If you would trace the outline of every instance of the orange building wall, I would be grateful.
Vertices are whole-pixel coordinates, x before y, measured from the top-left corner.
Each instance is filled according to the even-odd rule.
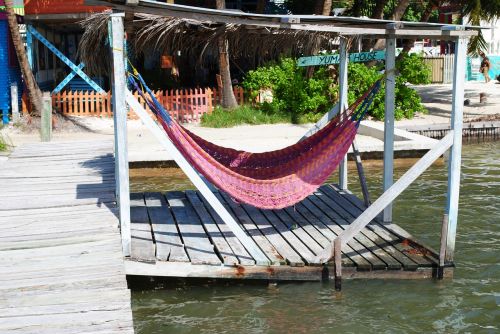
[[[86,13],[99,12],[104,11],[108,7],[100,6],[84,6],[84,0],[25,0],[25,12],[27,15],[42,14],[56,14],[79,13]]]

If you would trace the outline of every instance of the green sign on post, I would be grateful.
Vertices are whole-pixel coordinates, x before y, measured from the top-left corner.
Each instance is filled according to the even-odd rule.
[[[298,59],[298,67],[312,66],[323,65],[337,64],[341,61],[338,53],[333,55],[326,55],[318,56],[302,57]],[[353,53],[349,55],[349,62],[365,62],[377,60],[385,60],[385,51],[373,51],[370,52]]]

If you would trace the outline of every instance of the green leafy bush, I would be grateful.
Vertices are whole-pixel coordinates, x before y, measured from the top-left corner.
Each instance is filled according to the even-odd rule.
[[[242,84],[246,91],[251,101],[255,101],[260,89],[272,89],[274,96],[273,103],[264,103],[255,107],[268,115],[289,115],[292,123],[304,123],[317,121],[336,101],[338,97],[338,89],[325,67],[317,67],[312,78],[306,80],[305,68],[297,66],[296,60],[291,58],[283,58],[279,63],[267,65],[248,72]],[[403,118],[412,118],[415,112],[425,112],[418,93],[407,85],[410,84],[425,84],[430,82],[430,68],[425,64],[420,56],[414,54],[402,56],[398,61],[396,65],[398,72],[395,91],[396,99],[395,118],[399,120]],[[353,103],[358,97],[363,95],[381,76],[382,65],[367,67],[365,63],[349,63],[349,85],[348,100],[349,104]],[[385,81],[375,98],[368,114],[381,121],[384,117]]]
[[[249,95],[251,100],[254,101],[258,94],[260,89],[271,89],[274,93],[272,106],[263,105],[258,108],[267,110],[271,107],[274,112],[289,114],[293,123],[298,123],[305,119],[310,119],[307,115],[325,112],[333,103],[332,94],[333,81],[329,77],[325,68],[320,68],[316,70],[313,77],[307,81],[305,78],[305,69],[297,66],[296,60],[291,58],[284,58],[277,64],[273,64],[256,69],[248,72],[242,84]]]
[[[396,102],[395,109],[395,117],[398,121],[403,118],[412,118],[416,112],[427,112],[421,102],[421,98],[415,90],[408,86],[408,84],[426,84],[430,83],[430,68],[425,64],[420,56],[412,54],[410,55],[405,55],[397,61],[396,66],[398,73],[396,78],[395,93],[395,98]],[[349,105],[353,102],[375,83],[376,80],[381,77],[381,71],[382,67],[368,67],[364,64],[360,63],[349,63],[349,91],[348,95]],[[384,100],[385,96],[385,80],[380,90],[375,97],[368,114],[379,120],[384,120],[385,106]]]
[[[248,124],[251,125],[266,124],[285,123],[289,123],[292,117],[288,114],[279,113],[272,109],[270,104],[267,104],[268,106],[262,109],[270,108],[268,111],[264,110],[258,110],[249,106],[241,106],[237,108],[229,110],[225,110],[218,105],[211,114],[203,114],[201,121],[201,125],[205,127],[221,128],[232,127],[238,125]]]

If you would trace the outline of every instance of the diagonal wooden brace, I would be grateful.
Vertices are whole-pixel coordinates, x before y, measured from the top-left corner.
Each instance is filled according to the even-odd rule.
[[[314,259],[320,263],[327,263],[332,257],[335,240],[340,239],[341,246],[345,245],[367,225],[388,205],[393,201],[414,181],[438,158],[446,152],[453,145],[453,133],[449,132],[444,138],[439,141],[435,147],[428,152],[413,166],[395,183],[386,191],[353,222],[327,247]]]

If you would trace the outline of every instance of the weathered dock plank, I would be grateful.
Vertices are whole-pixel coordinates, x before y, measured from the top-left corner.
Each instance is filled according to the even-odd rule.
[[[149,262],[155,262],[155,246],[153,242],[153,237],[148,213],[144,199],[143,194],[130,194],[131,236],[131,256],[134,260]]]
[[[2,166],[0,173],[1,184],[0,231],[0,266],[2,270],[0,277],[0,332],[25,333],[133,333],[133,326],[129,292],[126,282],[114,193],[114,172],[111,142],[85,142],[29,144],[17,149]]]
[[[239,261],[233,252],[231,248],[205,207],[194,191],[189,191],[188,189],[185,193],[188,200],[194,209],[203,225],[205,230],[215,247],[215,249],[223,260],[224,265],[238,265]]]
[[[189,258],[186,253],[172,215],[169,208],[167,206],[165,199],[161,193],[145,193],[145,199],[151,223],[156,245],[156,258],[160,261],[183,262],[189,262]]]
[[[169,192],[166,196],[167,201],[172,209],[173,215],[176,221],[181,235],[184,242],[186,251],[192,263],[197,264],[213,264],[211,265],[221,264],[221,261],[215,252],[213,244],[210,241],[201,223],[188,200],[186,198],[184,193],[180,192]]]
[[[256,261],[252,258],[239,240],[230,229],[222,220],[212,207],[208,203],[199,192],[196,192],[197,195],[203,202],[208,211],[227,241],[234,253],[237,257],[242,265],[254,265]],[[227,211],[230,212],[230,210]]]

